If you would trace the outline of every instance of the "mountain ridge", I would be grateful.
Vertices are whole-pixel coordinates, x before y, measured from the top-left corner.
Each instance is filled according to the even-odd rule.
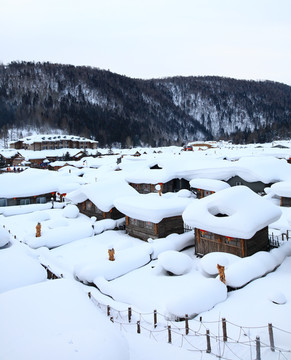
[[[167,78],[145,80],[131,78],[92,67],[30,62],[13,62],[7,65],[0,65],[0,131],[3,137],[10,127],[21,128],[31,126],[37,129],[48,128],[62,129],[66,132],[98,140],[102,146],[116,144],[123,146],[148,145],[152,146],[179,145],[192,140],[214,140],[223,139],[238,142],[263,142],[291,136],[291,86],[271,81],[240,80],[215,76],[185,77],[180,76]]]

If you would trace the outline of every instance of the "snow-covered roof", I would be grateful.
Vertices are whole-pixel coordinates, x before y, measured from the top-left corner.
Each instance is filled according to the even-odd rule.
[[[104,181],[98,182],[83,186],[79,189],[71,193],[67,194],[67,199],[70,200],[76,204],[84,201],[88,199],[92,201],[101,211],[107,212],[111,210],[114,206],[114,202],[117,198],[125,196],[135,196],[138,194],[136,190],[131,187],[128,183],[123,180],[117,181],[110,181],[106,182]]]
[[[139,194],[135,196],[127,197],[121,197],[114,201],[114,205],[119,211],[132,218],[144,221],[149,221],[154,223],[158,223],[165,218],[169,217],[178,216],[182,214],[185,209],[193,200],[190,196],[186,197],[184,196],[185,192],[182,193],[183,197],[179,196],[179,192],[177,193],[170,193],[164,194],[160,196],[156,193],[143,194]]]
[[[43,135],[39,134],[38,135],[34,135],[25,137],[16,141],[11,141],[10,144],[15,143],[19,141],[21,141],[26,144],[32,144],[36,142],[48,142],[63,141],[61,140],[67,141],[72,140],[70,141],[75,141],[84,142],[84,141],[92,143],[98,143],[98,141],[91,140],[84,137],[71,135],[50,134]]]
[[[165,183],[175,178],[176,176],[175,172],[171,171],[172,170],[156,169],[145,169],[141,172],[138,172],[130,173],[126,178],[127,181],[131,183],[139,184],[143,183],[150,184]]]
[[[283,197],[291,197],[291,180],[289,181],[284,181],[276,183],[271,186],[271,190],[275,195]]]
[[[258,231],[275,221],[281,216],[281,209],[267,200],[261,197],[245,186],[236,186],[218,192],[202,199],[195,201],[187,207],[183,214],[184,222],[192,227],[201,229],[218,234],[226,236],[245,239],[249,239]],[[222,217],[215,216],[219,214],[227,215]]]
[[[53,171],[38,169],[28,169],[20,173],[12,173],[2,174],[0,178],[0,198],[9,198],[31,196],[43,194],[51,192],[57,192],[66,193],[78,188],[84,181],[79,177],[69,174],[63,174]]]
[[[216,192],[227,188],[231,186],[227,183],[223,181],[212,179],[201,178],[197,178],[190,181],[190,185],[191,187],[205,190],[212,191]]]

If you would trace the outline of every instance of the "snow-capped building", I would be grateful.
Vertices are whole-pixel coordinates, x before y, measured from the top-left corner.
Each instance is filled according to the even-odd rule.
[[[126,216],[114,206],[114,201],[118,198],[124,196],[134,196],[138,194],[133,188],[124,181],[111,181],[103,182],[98,182],[83,186],[79,189],[70,193],[66,197],[67,201],[71,201],[78,206],[80,212],[90,217],[95,216],[97,220],[108,219],[119,219]]]
[[[183,212],[193,199],[192,200],[190,191],[186,190],[183,190],[175,194],[171,193],[164,194],[161,196],[155,193],[143,194],[139,194],[136,196],[118,198],[114,203],[117,209],[126,215],[126,230],[129,235],[145,240],[149,238],[153,239],[166,237],[168,234],[176,233],[180,234],[184,232],[184,225],[182,217]]]
[[[204,255],[211,252],[225,252],[234,254],[242,257],[249,256],[259,251],[269,249],[268,228],[269,224],[279,219],[281,215],[281,210],[276,206],[267,200],[261,197],[245,186],[237,186],[235,187],[222,190],[212,195],[196,201],[187,207],[183,214],[183,218],[185,223],[195,229],[195,253],[198,255]]]
[[[197,178],[190,181],[190,188],[193,193],[196,194],[197,198],[200,199],[205,197],[216,192],[230,187],[231,186],[227,183],[223,181],[213,179]]]
[[[59,149],[63,148],[92,149],[96,149],[98,145],[98,141],[93,140],[78,136],[66,135],[35,135],[27,137],[9,143],[9,147],[15,149],[38,150]]]
[[[2,174],[0,178],[0,207],[9,206],[46,203],[52,199],[56,200],[57,193],[62,194],[72,191],[78,188],[83,181],[82,179],[75,176],[67,176],[53,171],[36,169],[28,169],[20,173],[12,173]]]
[[[273,193],[279,197],[280,197],[280,206],[287,207],[291,207],[291,181],[283,181],[272,185],[271,188],[272,193]]]

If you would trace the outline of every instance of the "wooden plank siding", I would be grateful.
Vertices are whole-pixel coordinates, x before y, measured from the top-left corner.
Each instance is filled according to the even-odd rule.
[[[55,202],[55,193],[45,193],[47,194],[43,194],[32,196],[19,197],[9,198],[6,199],[1,197],[1,206],[10,206],[22,205],[37,204],[50,202],[52,197],[54,197],[53,198]],[[3,202],[4,203],[5,201],[5,205],[2,205]]]
[[[256,233],[251,239],[247,239],[232,238],[216,234],[201,230],[196,228],[195,231],[195,251],[196,255],[202,256],[208,253],[213,252],[224,252],[233,254],[242,257],[250,256],[259,251],[263,251],[268,250],[269,246],[268,233],[268,227],[266,227]]]
[[[146,241],[149,238],[153,238],[153,239],[165,237],[173,233],[177,233],[180,234],[184,232],[184,226],[182,216],[175,216],[173,217],[165,218],[160,222],[156,224],[151,222],[144,221],[138,220],[128,217],[128,219],[126,222],[126,230],[129,235]]]
[[[116,220],[126,216],[123,214],[118,210],[114,207],[108,212],[104,212],[97,207],[92,201],[88,200],[87,200],[83,202],[78,204],[77,205],[79,209],[80,213],[87,215],[89,217],[95,216],[98,219],[96,220],[111,219]]]

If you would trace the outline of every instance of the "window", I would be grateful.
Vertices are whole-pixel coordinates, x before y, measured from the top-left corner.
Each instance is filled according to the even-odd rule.
[[[154,223],[147,221],[144,222],[144,227],[147,229],[153,229],[154,227]]]
[[[133,225],[137,226],[138,224],[138,220],[137,219],[129,218],[129,222],[132,226]]]
[[[45,196],[41,196],[36,198],[36,202],[37,204],[41,204],[46,203],[46,197]]]
[[[26,205],[30,204],[30,199],[28,198],[24,199],[20,199],[20,205]]]
[[[0,207],[8,206],[7,205],[7,199],[5,198],[1,198],[0,201]]]
[[[87,201],[86,202],[86,210],[91,211],[93,210],[93,203],[89,200]]]
[[[235,187],[236,186],[242,185],[242,182],[240,181],[236,181],[235,183]]]

